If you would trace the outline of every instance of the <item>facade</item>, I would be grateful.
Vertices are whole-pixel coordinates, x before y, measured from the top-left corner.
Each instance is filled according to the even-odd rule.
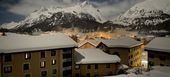
[[[76,49],[76,53],[74,54],[75,56],[74,55],[75,59],[74,57],[75,64],[73,70],[73,77],[93,77],[108,76],[115,75],[117,73],[120,60],[120,58],[116,55],[110,55],[106,53],[99,49],[93,48],[90,48],[86,49]]]
[[[57,34],[49,35],[31,36],[27,35],[23,35],[7,36],[0,37],[0,65],[1,73],[0,77],[68,77],[72,76],[72,64],[73,66],[72,57],[72,52],[73,52],[75,47],[77,47],[77,44],[70,38],[61,33],[55,33]]]
[[[96,47],[102,49],[104,51],[109,54],[116,55],[118,55],[120,57],[121,61],[120,63],[125,64],[131,67],[139,67],[141,66],[141,62],[142,52],[143,51],[142,46],[143,48],[143,43],[142,43],[131,38],[118,38],[120,39],[110,40],[100,40],[103,42],[101,43]]]
[[[169,57],[170,53],[170,38],[166,37],[158,37],[154,39],[150,42],[150,43],[146,45],[145,50],[146,51],[148,52],[148,61],[149,61],[148,65],[151,66],[159,65],[162,66],[170,66],[170,55]]]

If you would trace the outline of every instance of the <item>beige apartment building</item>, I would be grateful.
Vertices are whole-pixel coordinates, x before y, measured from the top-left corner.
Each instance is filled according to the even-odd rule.
[[[145,51],[149,52],[148,53],[148,62],[149,60],[148,65],[151,66],[159,66],[157,65],[162,66],[170,66],[170,38],[168,37],[158,37],[154,39],[145,46]]]
[[[23,35],[19,35],[17,34],[13,36],[1,36],[0,39],[0,77],[71,77],[72,75],[72,68],[73,64],[72,59],[72,52],[74,52],[74,48],[77,47],[77,44],[70,38],[62,33],[56,33],[52,34],[45,34],[37,36]]]
[[[73,77],[96,77],[107,76],[111,76],[117,74],[119,65],[120,59],[117,55],[110,55],[106,53],[99,49],[95,48],[88,48],[86,49],[76,49],[76,51],[74,55],[74,63],[75,63],[73,67],[74,67],[73,70]]]
[[[130,38],[117,38],[119,39],[107,40],[101,40],[102,43],[98,44],[97,48],[99,48],[106,52],[106,53],[114,55],[118,55],[119,56],[121,60],[120,63],[125,64],[131,67],[140,67],[141,65],[141,60],[143,48],[143,43],[135,40],[136,39]]]

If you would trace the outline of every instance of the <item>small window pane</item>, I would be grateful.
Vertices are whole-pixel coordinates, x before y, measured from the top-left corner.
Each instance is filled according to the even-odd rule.
[[[12,66],[8,66],[4,67],[4,73],[11,73],[12,71]]]
[[[25,77],[30,77],[30,74],[25,74]]]
[[[41,58],[45,58],[45,52],[43,51],[41,51]]]
[[[30,59],[31,57],[31,53],[25,53],[25,59]]]
[[[9,62],[13,60],[12,59],[11,54],[5,54],[5,62]]]
[[[52,61],[52,65],[55,65],[56,64],[56,60],[54,58]]]
[[[80,67],[80,65],[75,65],[75,69],[79,69]]]
[[[25,69],[23,70],[29,70],[29,64],[24,64],[23,68]]]
[[[91,65],[88,65],[87,68],[90,69],[91,69]]]
[[[54,50],[51,51],[51,56],[56,56],[56,51]]]
[[[53,74],[57,74],[57,70],[55,69],[53,69],[52,72]]]
[[[41,61],[43,62],[40,62],[40,66],[41,68],[45,68],[45,61]]]
[[[47,75],[47,71],[42,71],[41,74],[42,77],[46,77]]]

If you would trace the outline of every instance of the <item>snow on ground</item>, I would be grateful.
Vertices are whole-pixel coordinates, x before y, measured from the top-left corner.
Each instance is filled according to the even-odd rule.
[[[148,72],[144,72],[143,74],[139,74],[137,75],[133,73],[129,74],[125,75],[127,74],[122,75],[112,76],[104,76],[107,77],[170,77],[169,70],[170,72],[170,67],[163,66],[165,67],[158,66],[154,66],[152,70]]]

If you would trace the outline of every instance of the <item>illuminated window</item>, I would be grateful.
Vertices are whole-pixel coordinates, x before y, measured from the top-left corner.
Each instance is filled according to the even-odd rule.
[[[40,62],[40,66],[41,68],[45,68],[45,61],[41,61],[43,62]]]
[[[30,59],[31,57],[31,53],[25,53],[25,59]]]
[[[52,61],[52,65],[55,65],[56,64],[56,60],[54,58]]]

